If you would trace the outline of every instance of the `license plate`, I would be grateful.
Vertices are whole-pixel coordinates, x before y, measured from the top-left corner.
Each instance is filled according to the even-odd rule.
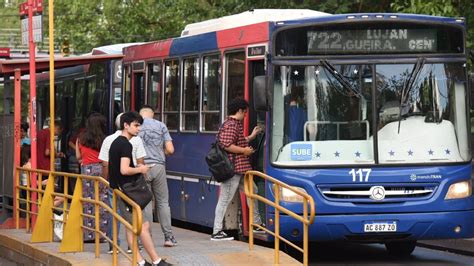
[[[380,223],[368,223],[364,224],[364,232],[396,232],[397,230],[397,226],[396,222],[389,222],[387,223],[384,222]]]

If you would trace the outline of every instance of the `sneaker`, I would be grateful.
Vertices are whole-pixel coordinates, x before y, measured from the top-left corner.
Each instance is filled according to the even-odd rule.
[[[169,236],[165,236],[165,240],[164,245],[166,247],[173,247],[178,245],[177,241],[176,240],[173,235]]]
[[[235,238],[233,237],[229,237],[226,233],[221,230],[221,231],[217,232],[219,233],[213,234],[211,236],[211,240],[215,241],[219,241],[232,240]]]
[[[109,251],[108,249],[107,254],[113,254],[113,248],[109,248]],[[116,252],[118,254],[119,253],[118,248]]]
[[[108,248],[107,254],[113,254],[113,245],[109,243],[109,250]],[[118,248],[116,253],[119,253]]]
[[[258,227],[254,227],[253,230],[254,233],[266,233],[264,230]],[[260,224],[260,226],[265,228],[265,224]]]
[[[130,247],[128,245],[127,248],[127,252],[128,254],[132,254],[132,251]],[[139,251],[140,253],[143,249],[143,247],[140,242],[138,247]]]
[[[167,262],[163,259],[161,259],[161,261],[157,264],[151,264],[154,266],[168,266],[173,264]]]

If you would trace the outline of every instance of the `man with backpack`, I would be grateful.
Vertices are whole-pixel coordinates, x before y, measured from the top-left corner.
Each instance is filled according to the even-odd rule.
[[[262,129],[256,125],[250,136],[245,137],[243,133],[243,121],[247,112],[249,105],[244,99],[237,98],[230,101],[228,105],[228,117],[219,130],[218,137],[218,143],[228,154],[230,160],[233,164],[234,168],[234,174],[231,178],[226,180],[221,183],[219,197],[215,212],[213,231],[211,238],[212,241],[233,240],[233,237],[229,237],[223,230],[223,220],[228,206],[235,194],[238,187],[243,191],[243,176],[245,172],[252,169],[249,156],[254,153],[253,148],[249,146],[249,141],[253,140]],[[262,224],[261,218],[256,204],[255,203],[254,214],[254,224]]]

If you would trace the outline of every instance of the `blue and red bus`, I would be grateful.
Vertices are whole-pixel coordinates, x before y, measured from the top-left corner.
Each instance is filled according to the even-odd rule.
[[[265,131],[253,145],[257,151],[253,162],[255,168],[311,195],[316,203],[316,219],[309,231],[311,241],[348,241],[385,243],[388,251],[397,254],[411,254],[418,240],[474,237],[474,198],[472,194],[469,106],[470,93],[467,62],[465,21],[461,18],[452,18],[406,14],[354,14],[334,15],[308,10],[254,10],[235,15],[188,25],[179,37],[124,48],[123,104],[126,110],[137,109],[145,103],[154,107],[156,118],[167,124],[176,148],[175,154],[166,160],[172,218],[211,227],[220,184],[208,182],[210,176],[204,158],[216,136],[219,125],[225,120],[227,102],[234,97],[245,97],[252,106],[244,122],[246,133],[257,124],[265,126]],[[226,218],[225,228],[247,230],[245,201],[238,197]],[[302,225],[291,217],[282,215],[280,233],[292,241],[302,241]],[[282,190],[282,204],[297,213],[302,213],[301,200],[290,191]],[[273,200],[272,185],[258,182],[259,193]],[[274,208],[261,208],[268,226],[272,227]]]

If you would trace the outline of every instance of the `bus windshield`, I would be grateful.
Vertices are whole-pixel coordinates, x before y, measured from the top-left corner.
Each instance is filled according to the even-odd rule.
[[[327,61],[322,61],[316,65],[293,65],[275,66],[274,76],[271,147],[271,159],[276,165],[293,166],[343,165],[350,164],[395,164],[449,162],[461,162],[469,160],[467,100],[465,69],[464,63],[426,63],[423,59],[411,64],[344,64],[334,65]]]

